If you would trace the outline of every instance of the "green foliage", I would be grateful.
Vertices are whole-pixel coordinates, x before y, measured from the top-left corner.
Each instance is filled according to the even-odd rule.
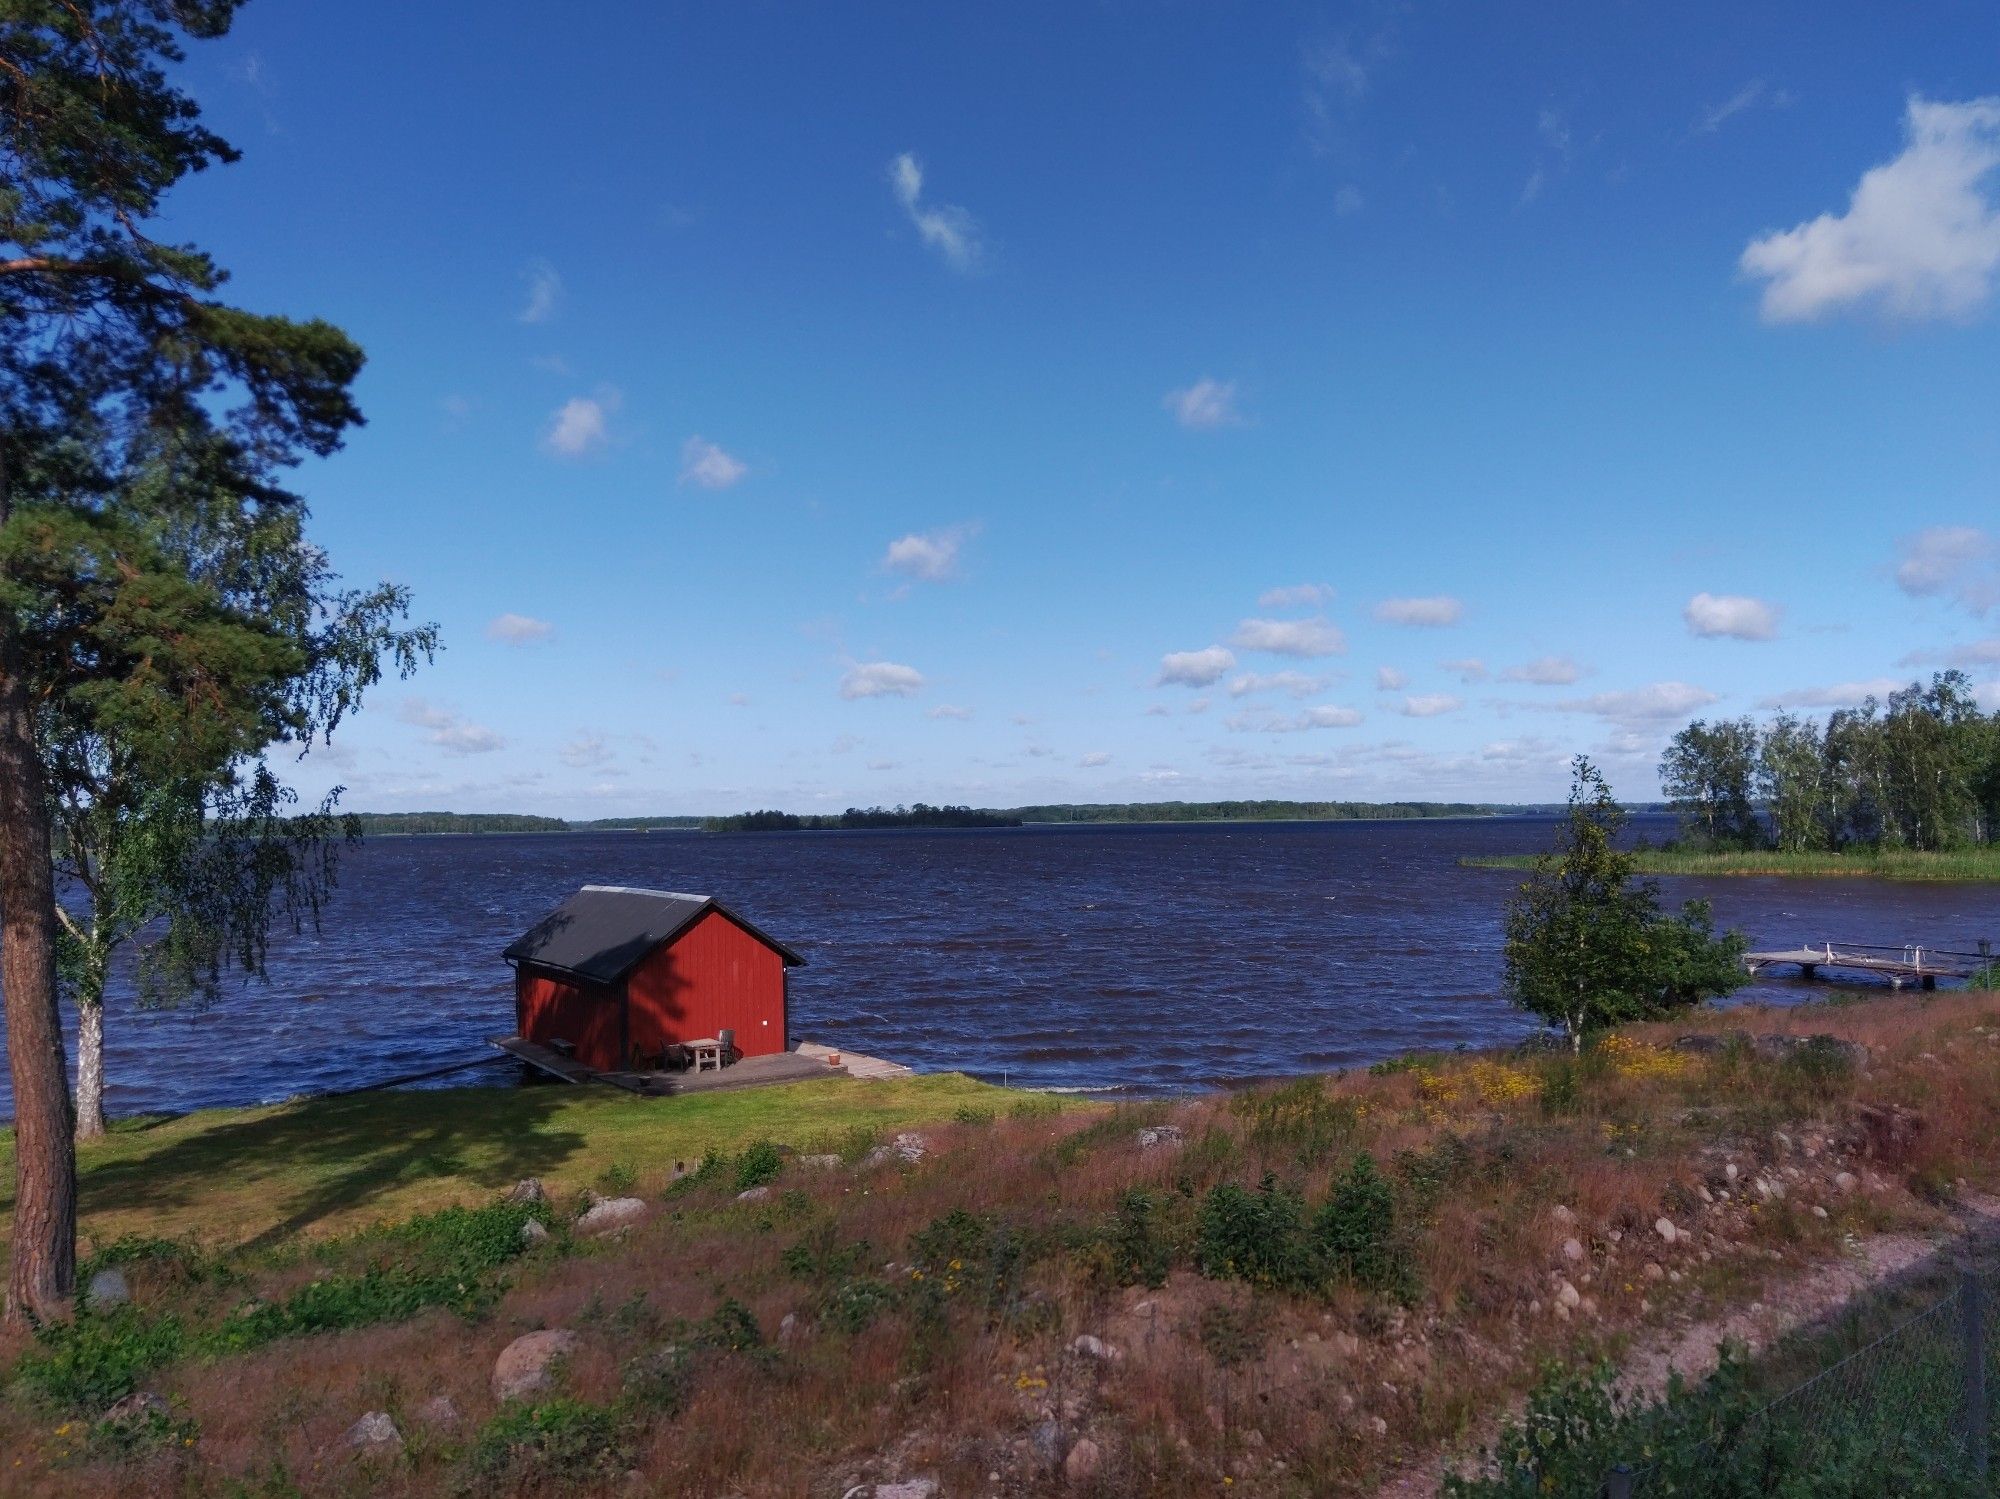
[[[1704,848],[1744,848],[1757,846],[1762,836],[1752,798],[1758,763],[1758,732],[1754,721],[1746,717],[1739,720],[1693,721],[1672,738],[1660,766],[1661,785],[1681,819],[1684,830]]]
[[[783,1170],[784,1158],[777,1145],[769,1141],[758,1141],[746,1148],[737,1159],[733,1187],[738,1193],[774,1182]]]
[[[630,1165],[622,1162],[613,1162],[605,1167],[598,1177],[599,1185],[612,1194],[621,1195],[628,1193],[636,1182],[636,1173]]]
[[[1633,856],[1615,845],[1626,820],[1597,769],[1579,756],[1568,816],[1553,851],[1541,858],[1509,907],[1504,958],[1506,987],[1514,1002],[1562,1030],[1577,1047],[1587,1033],[1626,1022],[1662,1018],[1707,998],[1724,996],[1745,982],[1740,960],[1745,944],[1738,933],[1715,937],[1707,905],[1691,901],[1677,914],[1661,913],[1656,885],[1633,877]]]
[[[146,1373],[182,1357],[190,1341],[179,1320],[171,1315],[150,1318],[129,1303],[102,1310],[83,1308],[70,1320],[35,1325],[32,1345],[21,1357],[14,1372],[24,1388],[47,1404],[63,1410],[99,1411],[136,1390]]]
[[[1228,1181],[1217,1185],[1208,1194],[1201,1207],[1195,1256],[1202,1273],[1212,1278],[1244,1280],[1260,1286],[1302,1290],[1316,1282],[1314,1261],[1305,1240],[1305,1205],[1300,1195],[1267,1173],[1254,1193]]]
[[[672,1417],[681,1413],[693,1392],[696,1380],[696,1363],[691,1352],[675,1344],[641,1353],[627,1362],[621,1372],[621,1390],[626,1404],[634,1409]]]
[[[1837,1037],[1816,1035],[1805,1038],[1784,1057],[1780,1067],[1781,1079],[1794,1091],[1815,1103],[1826,1103],[1847,1094],[1853,1086],[1855,1066],[1851,1053]]]
[[[1158,1221],[1158,1205],[1152,1194],[1134,1187],[1121,1195],[1107,1245],[1110,1272],[1114,1283],[1122,1286],[1139,1285],[1155,1289],[1164,1284],[1173,1263],[1173,1249],[1162,1233]]]
[[[732,1297],[724,1299],[709,1316],[694,1330],[693,1340],[698,1346],[723,1351],[748,1351],[763,1347],[764,1338],[754,1316],[744,1304]]]
[[[895,1292],[885,1283],[875,1278],[859,1277],[842,1282],[825,1297],[821,1306],[821,1316],[830,1325],[848,1334],[859,1334],[895,1304]]]
[[[149,1410],[140,1416],[116,1420],[100,1418],[88,1426],[83,1443],[83,1455],[91,1461],[116,1463],[130,1461],[156,1452],[185,1450],[199,1438],[200,1424],[192,1417],[155,1410]]]
[[[1270,1329],[1268,1315],[1262,1306],[1254,1302],[1240,1306],[1218,1301],[1204,1308],[1198,1320],[1197,1333],[1202,1347],[1218,1365],[1230,1370],[1260,1358],[1269,1340]]]
[[[1235,1095],[1230,1102],[1231,1111],[1246,1121],[1248,1142],[1258,1151],[1290,1153],[1300,1167],[1308,1167],[1351,1142],[1359,1121],[1354,1100],[1327,1095],[1323,1077],[1307,1076],[1271,1089],[1257,1089]]]
[[[1583,1069],[1575,1059],[1566,1056],[1552,1059],[1543,1070],[1540,1106],[1543,1113],[1552,1118],[1573,1117],[1581,1111],[1583,1094]]]
[[[1310,1242],[1324,1274],[1376,1293],[1413,1300],[1417,1278],[1406,1246],[1397,1239],[1393,1192],[1369,1155],[1361,1152],[1332,1189],[1328,1199],[1313,1219]]]
[[[475,1440],[471,1456],[473,1470],[489,1484],[507,1480],[583,1486],[609,1477],[629,1467],[632,1456],[616,1413],[572,1398],[561,1397],[537,1404],[507,1406],[484,1425]]]
[[[1420,1073],[1431,1069],[1434,1065],[1434,1059],[1424,1053],[1406,1053],[1371,1063],[1367,1069],[1369,1076],[1384,1077]]]
[[[672,1181],[665,1190],[665,1196],[669,1198],[686,1195],[719,1182],[730,1169],[730,1159],[712,1147],[707,1150],[695,1169]]]

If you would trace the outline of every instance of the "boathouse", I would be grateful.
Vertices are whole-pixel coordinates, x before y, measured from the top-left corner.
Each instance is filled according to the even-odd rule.
[[[684,1044],[733,1032],[735,1057],[758,1057],[788,1051],[788,970],[805,959],[711,897],[638,888],[586,885],[505,949],[504,958],[514,967],[518,1036],[604,1072],[655,1068]]]

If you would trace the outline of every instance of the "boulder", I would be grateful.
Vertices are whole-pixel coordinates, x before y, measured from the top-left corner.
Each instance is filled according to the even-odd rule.
[[[873,1167],[895,1161],[914,1163],[922,1159],[927,1152],[927,1144],[922,1136],[911,1132],[897,1134],[888,1144],[879,1145],[870,1150],[863,1159],[863,1165]]]
[[[588,1237],[606,1234],[629,1228],[643,1219],[648,1211],[648,1206],[643,1199],[630,1197],[599,1199],[575,1222],[574,1230],[577,1234]]]
[[[454,1401],[447,1395],[440,1394],[424,1402],[416,1412],[416,1419],[427,1426],[451,1428],[460,1425],[461,1415]]]
[[[530,1177],[521,1180],[508,1192],[504,1200],[509,1203],[518,1204],[537,1204],[546,1202],[548,1198],[546,1190],[539,1179]]]
[[[530,1218],[521,1224],[520,1237],[523,1247],[532,1248],[547,1241],[550,1237],[549,1230],[539,1220]]]
[[[1663,1241],[1670,1245],[1676,1242],[1682,1235],[1675,1225],[1668,1217],[1662,1216],[1656,1220],[1654,1227],[1655,1231]]]
[[[400,1448],[403,1444],[403,1439],[393,1420],[385,1411],[370,1411],[359,1418],[344,1434],[341,1444],[351,1448],[369,1450],[384,1450]]]
[[[151,1391],[139,1391],[125,1396],[106,1409],[102,1419],[108,1423],[123,1424],[146,1420],[156,1416],[165,1417],[170,1415],[171,1407],[165,1397]]]
[[[795,1164],[802,1168],[818,1170],[830,1170],[839,1168],[842,1164],[842,1158],[838,1154],[823,1153],[801,1155],[795,1158]]]
[[[499,1355],[492,1374],[491,1387],[496,1400],[505,1401],[519,1398],[545,1390],[552,1384],[556,1364],[575,1350],[579,1341],[576,1334],[565,1329],[545,1329],[516,1338]]]
[[[745,1190],[737,1194],[737,1200],[743,1202],[760,1202],[770,1197],[772,1191],[768,1185],[760,1185]]]
[[[1064,1472],[1066,1480],[1073,1484],[1089,1483],[1098,1473],[1102,1465],[1102,1450],[1094,1440],[1086,1437],[1079,1440],[1073,1445],[1064,1461]]]
[[[1867,1067],[1870,1054],[1866,1046],[1827,1033],[1817,1033],[1804,1037],[1771,1034],[1756,1036],[1751,1044],[1755,1055],[1763,1061],[1784,1062],[1808,1051],[1826,1059],[1836,1058],[1850,1070],[1859,1071]]]
[[[1094,1335],[1084,1334],[1074,1339],[1070,1346],[1072,1351],[1080,1355],[1104,1362],[1117,1361],[1122,1355],[1119,1349]]]
[[[123,1273],[115,1268],[106,1268],[95,1273],[89,1281],[87,1291],[88,1300],[93,1306],[107,1307],[128,1303],[131,1298],[129,1285]]]
[[[1138,1144],[1143,1149],[1174,1148],[1185,1143],[1185,1131],[1178,1125],[1158,1125],[1141,1128],[1137,1133]]]

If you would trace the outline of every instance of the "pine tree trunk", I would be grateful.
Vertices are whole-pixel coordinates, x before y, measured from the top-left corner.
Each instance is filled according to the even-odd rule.
[[[75,1106],[75,1140],[82,1141],[101,1138],[107,1130],[103,1108],[104,1076],[103,1059],[104,1015],[101,986],[94,995],[79,998]]]
[[[41,765],[13,620],[0,610],[0,974],[15,1113],[15,1180],[10,1273],[4,1313],[9,1322],[59,1313],[74,1288],[76,1177],[71,1115],[55,971],[55,903],[50,834]],[[6,452],[0,449],[0,527],[6,524],[10,511]]]

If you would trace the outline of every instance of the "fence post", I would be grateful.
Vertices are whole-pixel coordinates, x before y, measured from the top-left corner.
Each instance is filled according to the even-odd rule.
[[[1632,1470],[1628,1464],[1618,1463],[1607,1475],[1604,1486],[1604,1499],[1631,1499],[1632,1491]]]
[[[1988,1415],[1983,1319],[1983,1296],[1981,1283],[1974,1269],[1968,1264],[1961,1268],[1960,1300],[1966,1436],[1972,1471],[1983,1480],[1989,1472]]]

